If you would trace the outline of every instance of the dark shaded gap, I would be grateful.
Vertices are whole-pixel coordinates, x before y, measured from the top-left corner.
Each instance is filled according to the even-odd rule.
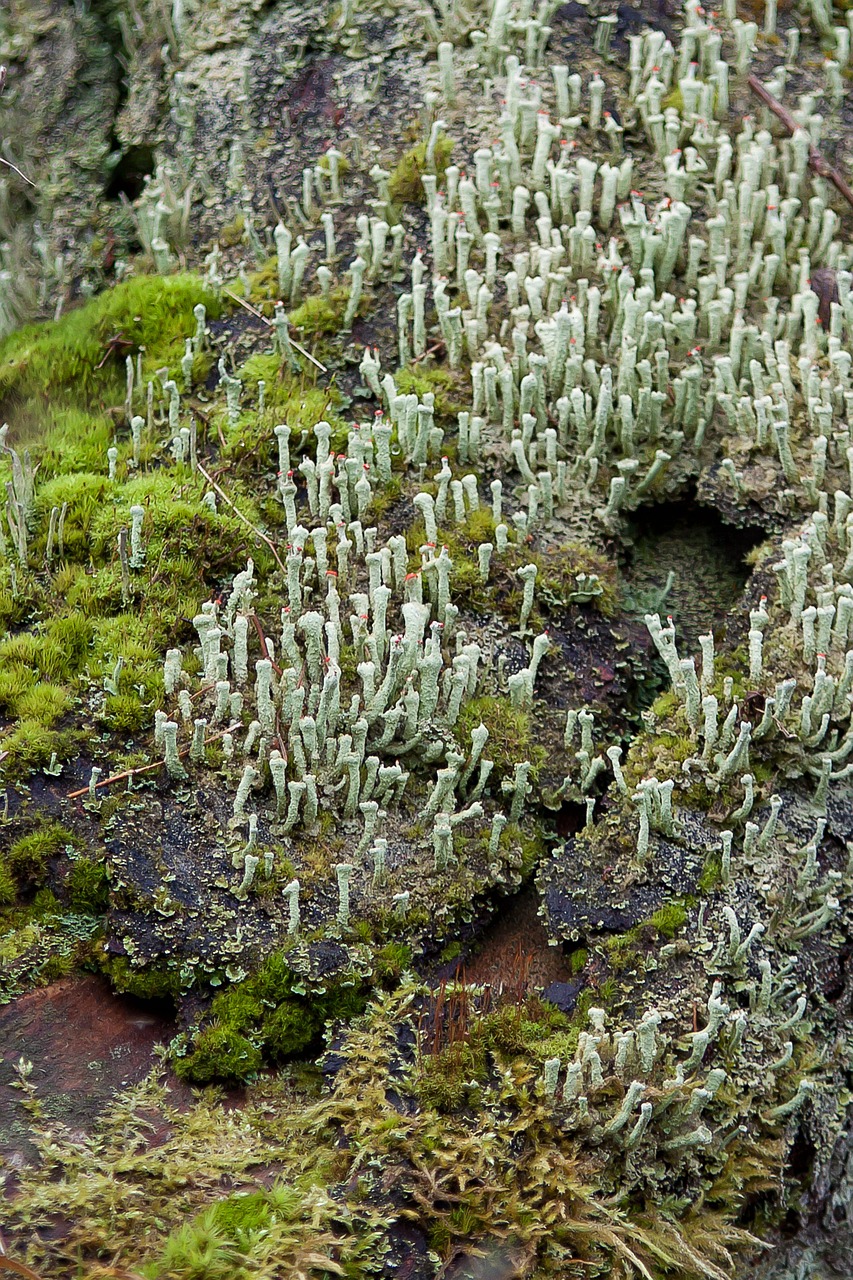
[[[647,612],[658,612],[663,616],[671,615],[676,623],[681,648],[686,651],[697,648],[699,636],[717,628],[742,595],[751,571],[746,557],[767,535],[759,528],[738,528],[725,524],[714,510],[700,505],[692,496],[683,500],[644,507],[633,513],[626,530],[624,560],[621,570],[623,596],[629,611],[640,616]]]
[[[105,190],[106,199],[119,200],[122,196],[131,201],[138,199],[144,191],[146,178],[153,174],[155,166],[154,149],[149,146],[132,146],[122,153],[112,171]]]

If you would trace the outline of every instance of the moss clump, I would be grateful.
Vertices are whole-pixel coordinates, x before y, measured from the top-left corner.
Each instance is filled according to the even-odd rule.
[[[373,962],[375,979],[384,985],[392,985],[410,965],[412,960],[412,949],[404,943],[397,941],[393,941],[388,943],[375,954]]]
[[[6,862],[0,860],[0,908],[13,905],[16,901],[18,889],[16,880]]]
[[[280,1060],[301,1053],[318,1039],[324,1023],[328,1019],[351,1018],[363,1010],[367,998],[362,987],[351,985],[342,979],[332,983],[326,991],[307,997],[293,993],[295,977],[288,964],[285,952],[277,952],[268,957],[254,974],[215,996],[211,1008],[212,1023],[195,1037],[191,1052],[180,1060],[182,1077],[201,1083],[216,1078],[221,1054],[221,1037],[209,1041],[208,1032],[213,1026],[243,1039],[257,1050],[258,1059]],[[212,1043],[215,1051],[212,1063],[207,1060],[206,1047]]]
[[[30,772],[49,764],[54,754],[60,762],[73,757],[79,749],[83,734],[72,730],[48,730],[36,720],[21,720],[12,731],[0,738],[0,747],[6,754],[1,766],[5,777],[10,780],[24,779]]]
[[[464,704],[457,723],[457,736],[461,744],[468,744],[473,730],[481,723],[488,729],[489,735],[484,754],[494,761],[495,774],[500,778],[511,775],[517,762],[534,759],[535,749],[532,742],[530,717],[527,712],[513,707],[509,699],[483,695],[468,701]]]
[[[722,861],[720,855],[712,852],[706,859],[698,883],[698,890],[701,895],[708,895],[722,880]]]
[[[103,954],[101,958],[101,967],[109,978],[115,990],[120,993],[132,995],[140,999],[157,1000],[170,1000],[176,998],[183,986],[180,974],[177,970],[153,965],[143,968],[134,967],[127,958],[121,956],[115,957]]]
[[[349,290],[347,286],[340,286],[330,291],[328,297],[315,295],[308,298],[289,314],[290,324],[301,332],[301,336],[308,337],[318,334],[333,334],[339,331],[349,297]]]
[[[105,912],[109,904],[109,882],[105,866],[101,863],[87,858],[80,858],[73,863],[65,883],[69,906],[73,910],[84,914],[99,915]]]
[[[605,617],[611,617],[619,606],[617,567],[603,555],[577,541],[546,547],[537,560],[539,570],[536,583],[536,593],[540,602],[552,609],[562,609],[575,602],[582,602],[591,604]],[[584,576],[598,580],[585,591]],[[588,602],[585,597],[591,593],[591,598]]]
[[[263,1018],[262,1027],[264,1046],[271,1055],[278,1058],[284,1058],[298,1053],[307,1048],[320,1029],[316,1017],[303,1002],[296,1000],[285,1000]]]
[[[420,402],[428,392],[434,395],[435,420],[452,419],[455,427],[456,415],[467,407],[465,374],[459,370],[453,371],[441,365],[426,361],[414,367],[408,367],[399,371],[395,376],[398,394],[417,394]]]
[[[389,193],[393,201],[400,203],[412,203],[423,204],[425,199],[421,178],[427,172],[426,161],[426,142],[420,142],[403,153],[390,175],[388,182]],[[453,145],[452,140],[445,135],[440,135],[434,148],[434,170],[437,180],[441,181],[449,164]]]
[[[184,337],[194,329],[193,306],[202,302],[212,318],[220,313],[219,300],[205,289],[199,277],[185,274],[166,277],[139,276],[113,287],[84,306],[66,313],[60,320],[22,328],[0,342],[0,399],[13,392],[20,399],[35,397],[53,398],[64,391],[70,392],[81,409],[121,401],[124,393],[124,356],[145,348],[144,372],[152,373],[164,365],[177,370],[184,347]],[[111,357],[109,341],[120,336],[122,344]]]
[[[295,375],[283,369],[279,355],[257,354],[250,357],[237,371],[244,387],[243,402],[247,410],[232,424],[223,415],[220,422],[228,456],[239,462],[248,458],[254,471],[258,459],[265,465],[276,465],[278,449],[273,427],[279,422],[285,422],[291,427],[290,450],[292,465],[296,467],[303,452],[313,453],[317,447],[313,428],[318,421],[328,421],[332,429],[332,449],[337,452],[345,448],[348,428],[336,410],[340,397],[336,389],[316,385],[311,374]],[[263,414],[249,409],[249,405],[257,400],[259,381],[265,382],[265,408]]]
[[[643,953],[643,947],[650,947],[656,939],[672,939],[687,924],[688,908],[695,904],[692,898],[674,899],[664,904],[651,916],[624,933],[607,938],[604,943],[613,971],[619,972],[638,964]]]
[[[571,1025],[571,1019],[554,1006],[535,997],[531,997],[522,1004],[507,1004],[487,1016],[484,1022],[489,1044],[493,1051],[515,1056],[521,1054],[543,1060],[542,1044],[549,1041],[555,1034],[564,1033]]]
[[[69,680],[79,673],[85,662],[92,636],[92,625],[87,619],[76,615],[70,615],[50,621],[41,633],[25,632],[0,642],[0,667],[7,678],[13,673],[20,682],[20,688],[33,686],[39,678],[60,683]],[[7,703],[8,709],[16,710]]]
[[[670,939],[683,927],[687,920],[687,909],[682,901],[673,901],[663,905],[650,918],[648,923],[657,933],[660,937]]]
[[[495,604],[490,586],[481,579],[478,557],[478,545],[494,540],[494,524],[490,510],[484,506],[468,514],[463,524],[442,527],[437,530],[437,546],[445,548],[451,560],[451,581],[453,598],[478,612],[491,612]],[[405,537],[410,557],[409,566],[411,572],[421,571],[420,548],[427,542],[424,521],[418,520],[408,525]]]
[[[174,1059],[174,1068],[178,1078],[200,1084],[242,1081],[258,1073],[262,1065],[261,1051],[245,1037],[231,1028],[217,1024],[208,1027],[197,1037],[193,1051],[184,1057]]]
[[[25,691],[16,700],[15,713],[25,719],[35,720],[44,725],[51,725],[70,709],[71,699],[66,690],[50,683],[42,682]]]
[[[36,510],[44,527],[45,540],[47,535],[47,523],[52,509],[67,504],[63,537],[63,554],[66,560],[88,562],[90,555],[90,531],[106,494],[108,482],[106,476],[81,471],[70,474],[59,474],[40,487],[36,502]]]
[[[415,1092],[422,1105],[444,1113],[455,1111],[470,1103],[488,1078],[485,1037],[475,1033],[469,1041],[452,1044],[433,1054],[426,1055],[422,1058],[415,1086]]]
[[[6,866],[19,883],[34,886],[43,884],[47,873],[48,863],[68,846],[76,844],[74,834],[61,824],[51,822],[16,840],[7,851],[4,861]]]
[[[550,1055],[546,1047],[557,1037],[569,1034],[575,1022],[546,1002],[533,997],[521,1004],[506,1004],[486,1016],[472,1015],[470,1025],[464,1030],[465,1038],[420,1056],[414,1089],[423,1106],[450,1113],[473,1103],[480,1086],[486,1083],[489,1075],[488,1054],[513,1058],[521,1056],[541,1062]]]
[[[605,945],[612,969],[618,973],[636,966],[640,958],[641,953],[637,944],[637,935],[634,930],[629,932],[611,937],[606,940]]]

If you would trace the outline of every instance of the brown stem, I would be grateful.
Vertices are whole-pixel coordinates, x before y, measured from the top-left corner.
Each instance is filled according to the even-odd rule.
[[[207,482],[227,504],[234,512],[252,531],[256,536],[268,546],[281,570],[286,573],[286,568],[279,555],[275,546],[268,536],[251,523],[248,519],[236,506],[224,491],[204,468],[201,463],[197,462],[197,469]]]
[[[153,763],[124,771],[97,782],[95,788],[96,790],[107,786],[113,783],[164,767],[164,761],[158,761]],[[219,740],[225,733],[230,732],[230,727],[205,738],[205,746]],[[90,792],[88,786],[67,794],[66,798],[71,799],[78,798]],[[185,757],[189,752],[191,746],[187,745],[177,753],[179,757]]]
[[[815,145],[810,143],[808,159],[809,166],[821,176],[830,180],[839,192],[852,207],[853,205],[853,191],[837,169],[828,162]],[[790,112],[768,91],[755,74],[750,74],[748,82],[751,89],[771,112],[781,121],[791,135],[800,127]]]

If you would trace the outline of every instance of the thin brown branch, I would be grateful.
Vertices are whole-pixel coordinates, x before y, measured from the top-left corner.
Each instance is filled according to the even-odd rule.
[[[164,761],[161,760],[121,772],[104,779],[99,780],[95,786],[96,791],[113,783],[153,771],[164,767]],[[205,747],[223,738],[224,734],[230,732],[233,725],[207,737],[204,742]],[[66,799],[75,799],[89,793],[90,788],[88,786],[67,794]],[[185,757],[190,751],[189,744],[178,751],[179,758]]]
[[[828,179],[853,208],[853,191],[838,170],[828,162],[815,145],[810,143],[808,158],[809,166],[820,176]],[[780,121],[791,135],[800,127],[790,112],[768,91],[755,74],[750,74],[748,81],[750,88],[763,103]]]
[[[227,289],[222,289],[225,294],[269,327],[272,322],[259,310]],[[291,337],[290,340],[292,347],[312,363],[323,373],[328,373],[328,369],[307,350]]]
[[[252,531],[255,535],[269,547],[282,572],[286,572],[286,568],[279,555],[275,546],[268,536],[256,527],[236,506],[224,491],[206,470],[201,463],[197,462],[197,469],[207,482],[235,513]]]

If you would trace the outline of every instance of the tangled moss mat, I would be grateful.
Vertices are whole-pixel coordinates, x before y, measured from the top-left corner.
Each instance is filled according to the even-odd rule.
[[[10,176],[0,217],[21,219],[1,250],[22,285],[0,308],[0,407],[3,483],[0,638],[0,999],[27,1018],[40,987],[98,981],[168,1021],[156,1064],[77,1127],[45,1091],[45,1065],[3,1046],[5,1098],[15,1097],[1,1215],[4,1248],[42,1276],[228,1277],[515,1274],[533,1277],[735,1277],[783,1231],[801,1229],[807,1275],[811,1230],[833,1198],[846,1205],[849,1091],[853,550],[848,341],[853,330],[849,210],[810,165],[805,131],[833,163],[844,160],[848,29],[824,4],[756,26],[728,4],[720,14],[497,3],[424,16],[366,1],[313,15],[279,5],[86,15],[122,47],[131,93],[121,116],[121,145],[170,103],[151,177],[114,210],[86,178],[75,215],[67,166],[55,169],[54,255]],[[566,977],[537,992],[527,977],[529,937],[502,982],[473,983],[465,968],[519,889],[532,896]],[[25,5],[0,23],[14,111],[27,103]],[[750,97],[752,69],[803,125],[794,138]],[[301,32],[297,66],[272,68],[270,31]],[[364,125],[341,127],[332,89]],[[263,168],[280,173],[270,221]],[[182,159],[198,151],[197,181],[181,182]],[[58,317],[19,327],[28,308]],[[410,127],[398,102],[419,93]]]

